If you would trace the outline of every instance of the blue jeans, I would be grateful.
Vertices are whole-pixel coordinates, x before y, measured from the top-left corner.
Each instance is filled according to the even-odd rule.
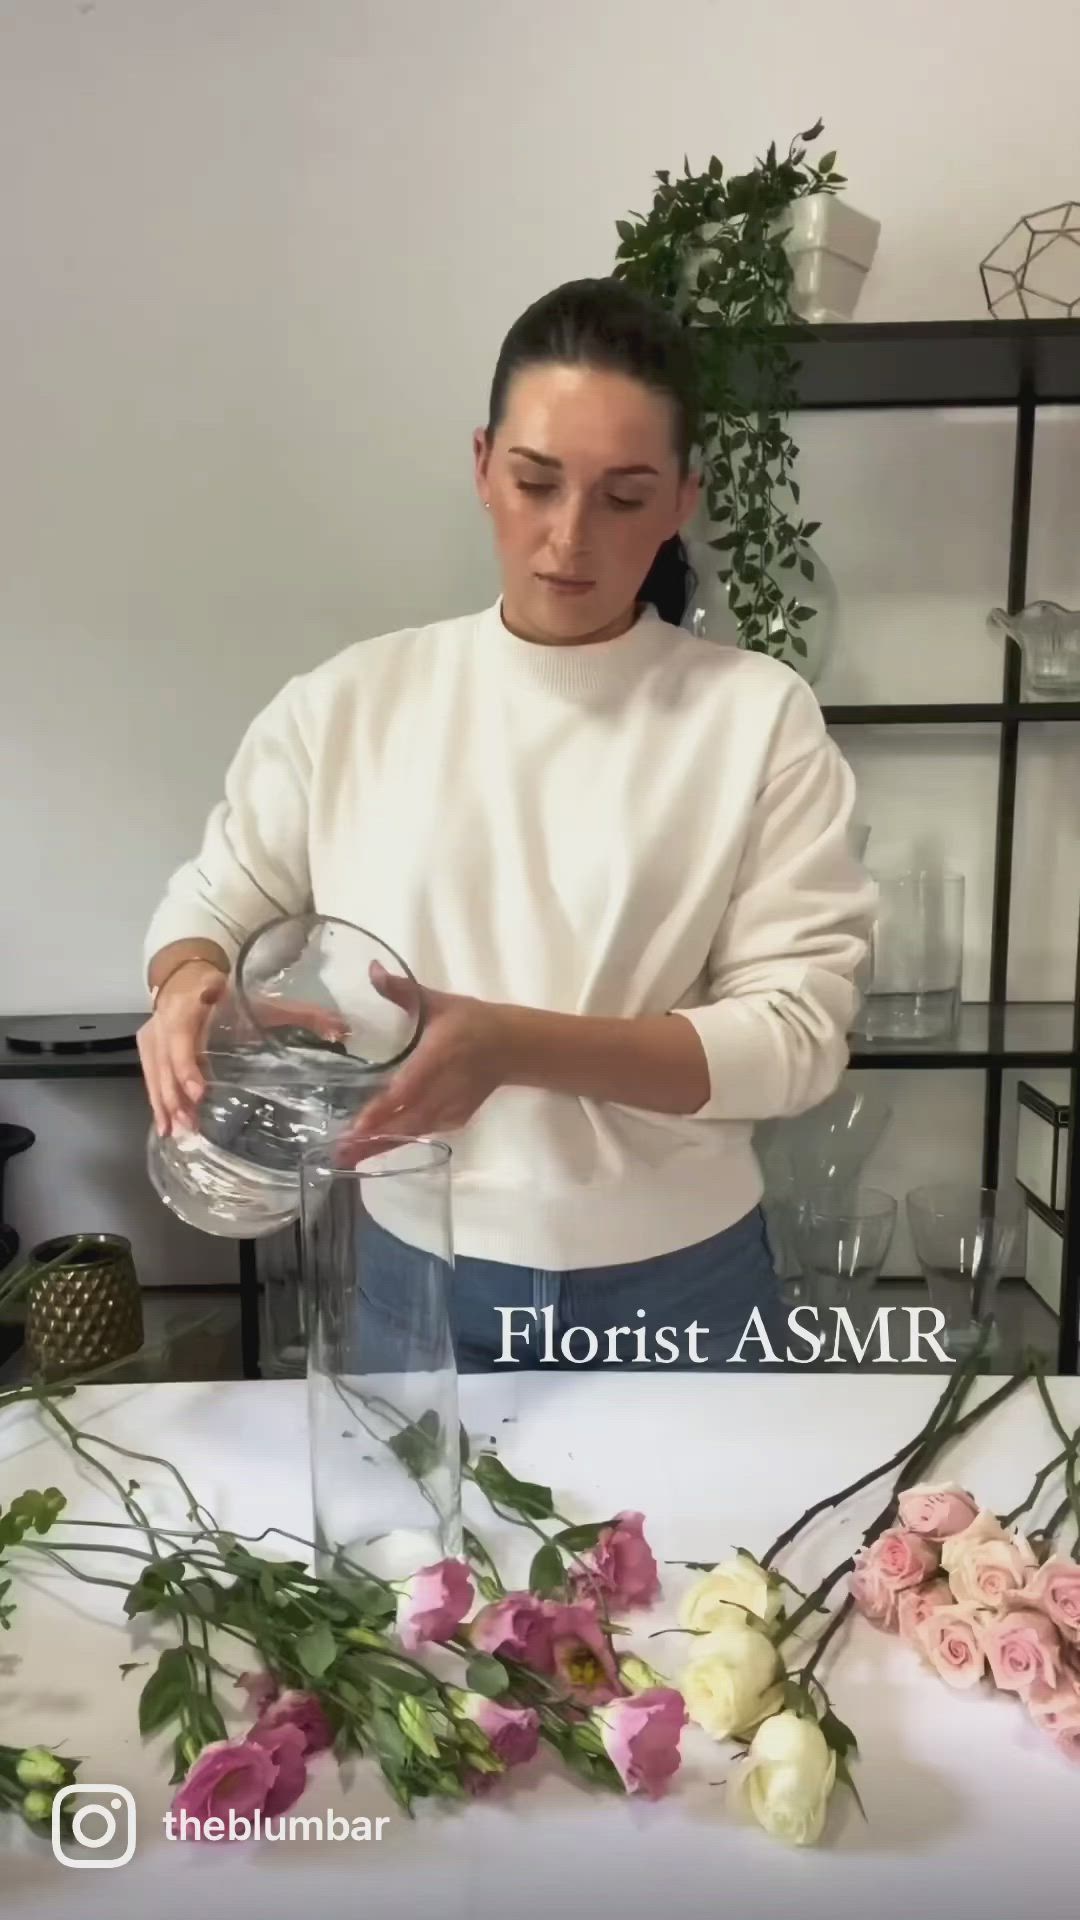
[[[462,1256],[455,1261],[449,1317],[459,1372],[496,1371],[552,1365],[583,1370],[619,1365],[636,1373],[655,1366],[667,1371],[718,1368],[731,1364],[756,1307],[774,1352],[782,1357],[787,1339],[786,1321],[760,1207],[735,1224],[702,1242],[637,1262],[555,1272]],[[408,1296],[412,1263],[427,1258],[370,1221],[366,1222],[360,1286],[365,1306],[389,1335],[397,1318],[394,1306]],[[752,1326],[734,1371],[770,1362]]]

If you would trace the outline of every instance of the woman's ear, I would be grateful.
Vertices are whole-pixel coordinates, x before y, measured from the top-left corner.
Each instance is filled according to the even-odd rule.
[[[488,471],[490,460],[491,450],[486,429],[479,427],[473,433],[474,478],[477,493],[483,504],[488,505],[489,491]]]

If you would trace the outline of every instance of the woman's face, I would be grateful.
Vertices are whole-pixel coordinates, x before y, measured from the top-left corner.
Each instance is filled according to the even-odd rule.
[[[515,631],[540,641],[572,643],[615,635],[633,623],[637,595],[660,545],[678,531],[693,513],[700,485],[696,476],[682,477],[675,445],[672,402],[631,377],[581,366],[543,364],[525,368],[510,381],[503,417],[489,447],[483,428],[474,435],[477,491],[490,510],[502,569],[504,618]]]

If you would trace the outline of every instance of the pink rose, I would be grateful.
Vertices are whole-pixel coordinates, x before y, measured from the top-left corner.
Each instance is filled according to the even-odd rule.
[[[1052,1737],[1065,1756],[1075,1763],[1080,1763],[1080,1677],[1070,1672],[1054,1689],[1037,1683],[1026,1698],[1028,1710],[1035,1724]]]
[[[935,1607],[926,1615],[917,1631],[916,1644],[930,1665],[946,1683],[957,1689],[967,1689],[977,1684],[985,1672],[985,1658],[980,1637],[978,1617],[975,1610],[958,1605]]]
[[[902,1638],[911,1645],[918,1645],[918,1630],[930,1613],[939,1608],[953,1605],[953,1596],[947,1580],[938,1578],[921,1587],[905,1590],[896,1596],[899,1632]]]
[[[330,1747],[334,1739],[334,1731],[317,1696],[309,1692],[288,1690],[282,1693],[261,1712],[255,1724],[256,1730],[288,1725],[297,1727],[303,1736],[305,1752],[312,1753]]]
[[[468,1626],[468,1637],[474,1649],[498,1657],[503,1656],[515,1660],[541,1674],[550,1674],[554,1667],[550,1623],[544,1602],[530,1591],[509,1592],[501,1599],[482,1608]]]
[[[1051,1557],[1029,1579],[1023,1590],[1023,1604],[1041,1610],[1054,1624],[1066,1640],[1074,1646],[1080,1645],[1080,1564],[1058,1557]]]
[[[949,1574],[962,1558],[975,1546],[990,1540],[1000,1541],[1007,1538],[1003,1528],[995,1515],[987,1510],[980,1510],[968,1526],[958,1533],[947,1537],[941,1546],[941,1566]]]
[[[487,1737],[496,1755],[506,1767],[525,1763],[534,1757],[539,1744],[540,1722],[538,1713],[532,1707],[518,1708],[505,1706],[479,1695],[469,1697],[469,1716]]]
[[[583,1600],[569,1605],[549,1601],[544,1603],[550,1627],[554,1671],[562,1681],[570,1698],[580,1706],[595,1706],[607,1703],[623,1691],[613,1647],[601,1628],[594,1605]]]
[[[900,1525],[906,1530],[939,1541],[967,1528],[974,1519],[978,1509],[971,1494],[951,1484],[936,1485],[920,1484],[901,1493],[898,1504]]]
[[[982,1632],[982,1646],[994,1680],[999,1689],[1015,1692],[1026,1698],[1036,1684],[1056,1689],[1062,1672],[1062,1648],[1056,1629],[1043,1613],[1024,1607],[1011,1610],[987,1621]]]
[[[230,1813],[251,1822],[255,1812],[275,1814],[284,1811],[302,1793],[306,1777],[303,1755],[303,1739],[298,1729],[288,1726],[269,1730],[262,1740],[220,1741],[206,1745],[174,1797],[171,1807],[178,1820],[185,1813],[200,1823],[201,1833],[211,1818],[223,1820],[227,1832]]]
[[[939,1552],[936,1544],[925,1537],[895,1525],[878,1536],[867,1551],[868,1560],[878,1569],[886,1585],[895,1592],[920,1585],[937,1571],[939,1564]]]
[[[261,1714],[268,1705],[277,1698],[279,1690],[278,1682],[274,1675],[266,1670],[246,1671],[239,1675],[235,1683],[237,1687],[246,1693],[250,1710],[254,1716]]]
[[[885,1632],[897,1631],[899,1594],[887,1585],[879,1568],[869,1560],[860,1558],[850,1580],[850,1593],[856,1609],[870,1622]]]
[[[680,1763],[679,1747],[681,1731],[688,1718],[682,1695],[672,1688],[655,1688],[638,1694],[629,1699],[616,1699],[594,1711],[592,1718],[599,1728],[606,1753],[617,1770],[627,1792],[655,1798],[662,1794]]]
[[[615,1607],[626,1607],[649,1604],[661,1590],[656,1560],[643,1535],[643,1513],[634,1511],[618,1513],[612,1526],[602,1529],[595,1548],[583,1557],[585,1566],[575,1568],[571,1576],[575,1591],[601,1593]]]
[[[398,1603],[397,1627],[400,1640],[406,1651],[414,1651],[423,1643],[443,1643],[453,1635],[469,1611],[474,1597],[470,1571],[464,1563],[454,1559],[445,1560],[421,1569],[409,1579]]]

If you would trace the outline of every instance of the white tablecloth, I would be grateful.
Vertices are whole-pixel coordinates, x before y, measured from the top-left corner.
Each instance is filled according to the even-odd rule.
[[[169,1736],[139,1742],[135,1696],[145,1672],[120,1680],[118,1663],[147,1656],[143,1630],[122,1621],[122,1594],[44,1569],[16,1576],[17,1620],[0,1642],[0,1739],[35,1738],[84,1757],[82,1779],[128,1786],[138,1807],[138,1842],[131,1862],[114,1870],[67,1870],[15,1820],[4,1823],[0,1908],[17,1916],[248,1920],[429,1915],[435,1920],[606,1912],[631,1920],[657,1915],[820,1916],[871,1912],[876,1920],[910,1920],[913,1912],[966,1917],[1074,1910],[1080,1771],[1068,1765],[1009,1698],[952,1694],[895,1641],[856,1621],[825,1670],[836,1708],[861,1741],[856,1773],[869,1823],[839,1788],[823,1847],[792,1852],[738,1822],[724,1803],[731,1752],[688,1730],[682,1771],[667,1799],[653,1804],[588,1791],[540,1762],[499,1784],[491,1798],[461,1808],[422,1803],[411,1821],[397,1810],[373,1765],[354,1762],[347,1778],[323,1755],[296,1812],[390,1815],[381,1842],[180,1845],[165,1838]],[[737,1543],[759,1552],[804,1507],[886,1456],[921,1424],[942,1386],[941,1377],[590,1377],[562,1374],[464,1378],[461,1413],[475,1439],[496,1445],[513,1472],[553,1484],[560,1511],[581,1519],[639,1506],[658,1559],[718,1559]],[[265,1382],[83,1388],[66,1407],[83,1426],[173,1459],[223,1524],[252,1532],[274,1523],[311,1536],[304,1384]],[[1056,1445],[1032,1385],[955,1448],[947,1469],[998,1511],[1018,1501]],[[0,1413],[0,1502],[30,1485],[58,1484],[82,1520],[114,1515],[114,1501],[26,1406]],[[674,1673],[689,1642],[646,1635],[666,1623],[691,1573],[668,1567],[660,1606],[628,1617],[655,1664]],[[824,1517],[788,1568],[800,1584],[844,1555],[857,1522]],[[489,1541],[509,1578],[523,1579],[532,1548],[527,1533],[497,1525],[472,1488],[466,1518]],[[132,1466],[156,1516],[179,1518],[160,1471]],[[1054,1382],[1069,1425],[1080,1424],[1080,1381]],[[861,1502],[866,1525],[885,1497],[876,1487]]]

